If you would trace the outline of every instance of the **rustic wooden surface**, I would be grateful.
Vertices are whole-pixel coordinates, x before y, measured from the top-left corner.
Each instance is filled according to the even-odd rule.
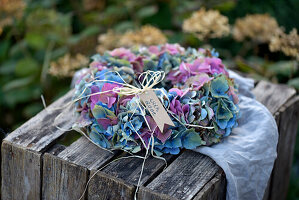
[[[42,111],[34,117],[6,137],[2,144],[2,152],[1,174],[2,178],[1,191],[1,196],[3,200],[33,199],[39,199],[41,195],[41,190],[42,152],[57,140],[64,132],[64,131],[57,129],[53,123],[53,119],[59,114],[59,110],[50,110],[52,109],[60,107],[68,102],[71,98],[71,91],[67,94],[46,109]],[[63,113],[61,118],[57,121],[56,125],[63,128],[70,128],[73,122],[70,117],[65,117],[70,114],[70,109],[66,109]]]
[[[47,108],[47,110],[43,110],[34,117],[13,132],[8,135],[4,140],[12,143],[17,146],[23,147],[29,150],[38,152],[42,152],[52,144],[56,141],[55,140],[66,132],[55,127],[57,126],[63,129],[69,129],[74,122],[73,118],[71,116],[73,112],[71,106],[67,109],[57,109],[62,107],[70,101],[72,95],[72,91],[71,91],[54,103]],[[55,122],[54,125],[54,120],[61,112],[61,115]]]
[[[220,169],[220,168],[213,160],[208,157],[192,151],[188,150],[182,153],[173,163],[160,174],[150,183],[146,187],[151,190],[155,192],[156,194],[141,189],[140,192],[139,199],[164,199],[156,195],[163,194],[168,195],[177,199],[192,199],[216,174]]]
[[[226,181],[224,172],[221,170],[219,170],[213,179],[206,184],[202,189],[195,197],[193,200],[209,200],[213,199],[217,200],[221,199],[225,199],[226,191]],[[214,192],[217,191],[219,192]]]
[[[277,200],[286,199],[287,195],[290,175],[291,170],[296,139],[296,134],[298,125],[299,113],[299,95],[286,103],[280,111],[279,128],[280,137],[278,147],[277,149],[278,155],[277,159],[275,163],[272,177],[270,193],[269,199],[273,200]]]
[[[132,199],[136,188],[141,170],[143,159],[139,158],[126,158],[124,159],[118,160],[110,163],[109,165],[99,172],[97,174],[91,181],[89,186],[88,197],[90,199]],[[165,162],[161,160],[151,157],[149,157],[145,163],[145,168],[142,177],[141,181],[141,185],[144,185],[155,177],[162,171],[165,166]],[[169,164],[175,156],[170,155],[166,155],[165,158]],[[116,190],[110,190],[110,188],[119,188]],[[129,156],[127,154],[123,156]],[[118,192],[120,188],[121,192]],[[93,170],[92,174],[95,172]]]
[[[255,94],[257,100],[267,107],[272,114],[273,114],[279,110],[288,100],[296,94],[296,90],[285,85],[280,85],[272,84],[268,82],[264,81],[260,81],[257,86],[253,89],[253,93]]]
[[[111,159],[114,155],[114,154],[99,148],[95,145],[87,140],[85,137],[82,137],[76,141],[68,147],[64,148],[57,156],[53,156],[53,150],[49,153],[45,153],[43,161],[43,172],[42,195],[42,199],[66,199],[79,199],[83,193],[88,180],[89,174],[89,170],[97,169],[103,165]]]
[[[289,174],[286,176],[283,171],[275,169],[281,165],[286,165],[283,163],[277,164],[278,160],[282,159],[285,161],[292,162],[294,148],[295,146],[295,140],[294,140],[288,144],[285,144],[285,139],[289,140],[289,137],[292,138],[296,137],[297,131],[296,131],[298,126],[295,127],[295,130],[289,131],[290,136],[286,136],[283,130],[280,129],[282,123],[284,123],[291,120],[285,119],[282,113],[286,107],[289,109],[297,109],[291,104],[295,104],[293,99],[297,99],[299,97],[294,97],[296,93],[295,89],[288,87],[284,85],[279,85],[271,84],[265,81],[260,81],[256,87],[252,91],[256,97],[256,99],[268,108],[275,118],[277,124],[279,128],[279,138],[277,152],[277,156],[278,158],[275,162],[273,170],[264,195],[264,200],[279,199],[285,199],[288,188]],[[291,169],[291,165],[288,165],[283,168],[289,173]],[[298,116],[293,116],[292,122],[298,123]],[[274,187],[280,180],[280,188]],[[284,149],[288,149],[285,152]],[[290,101],[290,103],[286,103]],[[283,135],[283,137],[280,136]]]
[[[2,144],[2,169],[1,167],[2,175],[2,182],[1,195],[3,200],[7,200],[14,199],[18,200],[25,199],[38,199],[40,196],[40,190],[41,178],[40,174],[41,162],[41,154],[37,152],[32,151],[12,145],[5,140]]]
[[[126,155],[116,152],[112,154],[99,148],[83,137],[82,137],[67,147],[56,143],[66,132],[58,129],[53,124],[53,120],[61,111],[51,111],[51,108],[60,107],[70,100],[72,94],[69,93],[49,107],[47,111],[43,111],[5,138],[2,145],[2,166],[1,170],[2,176],[2,199],[77,199],[82,195],[87,182],[93,173],[101,169],[90,181],[84,199],[133,199],[143,160],[139,158],[128,158],[115,161],[115,159]],[[145,163],[146,167],[141,180],[141,186],[138,193],[138,199],[170,200],[177,199],[192,199],[196,200],[219,199],[224,199],[226,191],[226,181],[224,171],[208,157],[185,149],[179,156],[169,155],[165,157],[168,163],[167,169],[163,170],[166,164],[162,161],[151,157]],[[264,199],[283,199],[286,193],[293,152],[296,133],[296,123],[291,123],[298,119],[299,97],[294,97],[296,91],[285,86],[276,85],[261,81],[253,91],[258,101],[262,102],[270,111],[274,115],[279,127],[280,135],[278,150],[278,156]],[[65,129],[69,129],[74,120],[65,116],[70,116],[71,109],[64,111],[61,118],[56,121],[56,125]]]
[[[88,171],[86,168],[73,164],[49,154],[45,154],[43,158],[43,164],[44,162],[43,168],[42,195],[42,199],[56,200],[59,199],[69,200],[74,199],[78,200],[83,193],[88,176]]]

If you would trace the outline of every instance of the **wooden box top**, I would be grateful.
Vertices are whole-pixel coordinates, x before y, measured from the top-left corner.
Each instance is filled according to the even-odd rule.
[[[64,96],[24,124],[5,138],[2,145],[12,145],[25,151],[33,152],[39,155],[42,163],[40,168],[41,178],[41,197],[44,199],[54,199],[63,196],[67,199],[78,199],[83,192],[87,182],[93,173],[99,169],[101,169],[90,181],[88,185],[88,189],[84,197],[90,199],[132,199],[134,194],[140,173],[143,160],[136,158],[130,158],[122,159],[112,162],[115,158],[119,158],[126,155],[120,151],[112,153],[99,148],[83,137],[80,138],[68,146],[57,145],[57,143],[67,132],[62,129],[69,129],[72,125],[74,121],[71,116],[72,114],[72,109],[54,111],[51,109],[60,107],[71,100],[71,91]],[[189,150],[184,150],[180,155],[166,155],[164,156],[167,161],[167,168],[163,161],[151,157],[145,161],[146,166],[141,181],[142,185],[138,193],[138,199],[194,199],[221,198],[225,197],[225,176],[222,170],[213,160],[208,157]],[[257,85],[252,92],[256,95],[256,99],[266,106],[274,116],[278,116],[279,111],[287,106],[289,101],[295,96],[296,91],[288,86],[272,84],[261,80]],[[54,124],[54,119],[59,114],[61,115]],[[57,130],[55,124],[62,128]]]

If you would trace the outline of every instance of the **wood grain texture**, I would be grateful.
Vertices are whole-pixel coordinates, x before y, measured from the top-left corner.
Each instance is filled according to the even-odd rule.
[[[264,81],[260,81],[257,85],[252,91],[256,97],[257,100],[267,107],[272,114],[275,114],[281,107],[283,105],[292,97],[296,94],[296,90],[285,85],[280,85],[274,84]]]
[[[210,180],[203,188],[194,198],[193,200],[225,200],[226,198],[226,182],[224,170],[220,169],[215,176],[215,177]]]
[[[138,193],[138,198],[136,199],[141,200],[180,200],[174,197],[169,196],[169,195],[157,192],[150,189],[146,187],[141,186]]]
[[[82,136],[81,138],[80,138],[62,151],[57,156],[62,159],[70,162],[80,166],[88,168],[89,170],[96,169],[97,169],[113,157],[115,154],[108,151],[102,149],[97,146],[89,141],[89,140]]]
[[[292,88],[290,88],[285,85],[280,85],[269,83],[261,80],[253,90],[257,100],[264,104],[274,116],[279,130],[279,134],[282,134],[281,126],[287,121],[291,119],[285,118],[282,113],[286,108],[293,109],[295,108],[291,105],[296,103],[294,101],[294,96],[297,92]],[[287,191],[290,173],[290,165],[284,166],[284,168],[288,168],[288,171],[286,175],[280,168],[279,165],[284,165],[284,163],[278,164],[279,160],[292,160],[292,156],[282,152],[286,148],[292,155],[293,151],[288,148],[283,146],[285,145],[289,146],[290,145],[285,143],[285,137],[290,138],[296,137],[297,130],[293,130],[289,132],[288,136],[279,137],[277,151],[277,159],[275,162],[272,173],[265,192],[263,199],[266,200],[274,198],[273,195],[278,195],[278,199],[286,195],[283,191]],[[279,184],[284,186],[278,190],[277,188]],[[291,147],[292,146],[295,141],[290,143]],[[277,194],[279,190],[282,194]],[[294,117],[295,123],[298,118],[296,120]]]
[[[6,200],[27,200],[38,199],[40,198],[41,182],[40,167],[41,169],[41,153],[36,152],[28,150],[24,148],[18,147],[6,141],[2,142],[2,164],[1,171],[2,175],[1,194],[1,199]]]
[[[119,200],[132,200],[134,195],[133,192],[135,189],[135,187],[120,179],[116,178],[115,177],[104,173],[98,172],[91,180],[88,189],[88,200],[100,200],[98,199],[105,200]],[[90,173],[93,174],[94,172]]]
[[[173,163],[160,174],[150,183],[146,187],[152,190],[157,194],[164,194],[177,199],[184,199],[188,200],[193,198],[216,174],[220,169],[218,165],[210,158],[193,151],[187,150],[182,153]],[[152,197],[152,194],[148,192],[141,189],[139,195],[139,199],[159,199],[155,193]]]
[[[69,101],[71,97],[71,91],[69,93],[50,106],[47,111],[43,111],[10,134],[4,141],[2,145],[2,160],[1,167],[2,181],[2,199],[78,199],[81,195],[87,181],[92,173],[113,159],[115,155],[101,149],[82,137],[68,147],[55,144],[56,140],[65,133],[53,126],[53,120],[61,111],[48,111],[52,108],[59,107]],[[138,199],[152,200],[193,199],[223,199],[225,195],[225,177],[222,170],[209,157],[187,150],[176,158],[172,156],[166,157],[171,163],[163,172],[164,162],[150,157],[145,164],[145,170],[141,182],[143,186],[139,189]],[[282,85],[277,85],[261,81],[253,91],[257,99],[266,106],[274,116],[279,125],[280,135],[278,147],[278,158],[274,167],[270,183],[264,199],[281,199],[285,197],[287,189],[286,183],[288,183],[297,126],[294,120],[298,121],[299,97],[294,98],[295,90]],[[138,158],[129,158],[112,162],[92,178],[85,198],[92,199],[133,199],[143,160]],[[63,112],[62,116],[56,125],[66,129],[72,126],[73,120],[69,116],[72,111],[71,107]]]
[[[279,123],[279,141],[277,150],[278,154],[274,167],[273,172],[271,185],[269,199],[274,200],[286,199],[287,195],[291,169],[292,165],[294,150],[295,146],[297,129],[299,120],[299,96],[292,99],[284,105],[280,112],[281,112]]]
[[[68,147],[67,147],[55,156],[52,155],[53,150],[50,151],[50,153],[45,153],[43,161],[43,174],[42,199],[66,199],[78,199],[83,193],[87,182],[89,177],[89,170],[97,169],[103,165],[111,159],[115,155],[107,151],[103,150],[95,145],[89,141],[85,137],[81,137],[76,141]]]
[[[71,100],[72,90],[70,92],[41,112],[10,134],[3,140],[2,149],[2,167],[1,171],[2,177],[2,199],[40,199],[41,196],[42,154],[48,148],[65,132],[56,128],[55,125],[65,129],[70,128],[73,122],[71,116],[72,111],[71,108],[65,109],[63,112],[61,110],[57,110],[57,108],[61,107]],[[56,120],[54,125],[54,119],[62,112],[61,116],[61,117]]]
[[[88,199],[132,199],[137,185],[141,170],[143,159],[139,158],[125,158],[120,160],[112,162],[106,167],[101,171],[96,174],[92,179],[89,186]],[[141,181],[141,185],[145,184],[162,171],[165,165],[165,161],[151,157],[146,160],[144,170]],[[166,155],[165,158],[169,163],[175,156],[170,155]],[[93,170],[92,174],[95,172]]]
[[[44,163],[43,168],[43,178],[42,195],[42,199],[49,200],[58,200],[56,199],[65,200],[72,200],[70,199],[78,200],[83,193],[88,176],[88,170],[85,168],[68,162],[58,158],[46,152],[43,158]]]
[[[69,107],[64,109],[58,109],[70,102],[72,95],[73,89],[64,96],[39,113],[24,124],[20,127],[8,135],[4,140],[12,143],[18,146],[26,148],[34,151],[41,152],[43,151],[59,137],[65,133],[54,126],[57,126],[63,129],[69,129],[74,122],[74,118],[72,118],[73,108]],[[54,120],[59,114],[60,116],[54,123]]]

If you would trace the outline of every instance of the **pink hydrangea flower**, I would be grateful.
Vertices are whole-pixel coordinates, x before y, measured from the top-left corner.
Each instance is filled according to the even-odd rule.
[[[92,68],[96,68],[99,70],[97,71],[102,71],[102,70],[107,68],[108,67],[104,66],[103,65],[101,62],[97,61],[92,61],[94,62],[90,63],[90,67]]]
[[[167,44],[169,43],[165,44],[162,48],[162,49],[168,51],[171,55],[180,54],[178,53],[182,53],[186,50],[178,44]]]
[[[109,52],[111,56],[115,57],[119,57],[120,58],[125,59],[131,62],[132,60],[133,62],[136,58],[135,54],[132,53],[129,49],[123,48],[116,48],[118,49],[114,49],[114,50]]]
[[[149,46],[148,51],[149,49],[149,52],[153,54],[158,55],[160,54],[160,51],[158,47],[156,46]]]
[[[121,87],[117,84],[107,83],[105,83],[102,88],[101,92],[103,93],[99,94],[96,94],[91,96],[91,109],[93,109],[97,102],[101,101],[102,102],[106,104],[107,104],[108,108],[111,108],[114,103],[116,102],[118,95],[118,94],[112,91],[115,87]],[[91,88],[92,94],[100,92],[99,88],[96,86],[92,86]]]
[[[181,118],[185,118],[183,119],[187,122],[185,123],[189,123],[188,121],[189,109],[189,107],[190,109],[189,104],[186,104],[182,106],[179,100],[175,99],[173,99],[170,104],[169,110],[180,117]]]
[[[204,84],[209,82],[210,81],[214,79],[214,77],[208,77],[210,76],[206,73],[202,73],[194,76],[191,76],[186,82],[187,85],[192,85],[192,88],[196,90],[200,90],[199,89],[204,86]]]
[[[183,90],[176,88],[172,88],[168,91],[171,92],[176,92],[177,95],[181,97],[182,97],[187,93],[188,93],[190,89],[188,88],[184,90]]]
[[[107,104],[108,108],[111,108],[114,103],[116,102],[118,95],[118,94],[112,91],[115,87],[121,87],[117,84],[105,83],[102,88],[102,92],[106,92],[101,94],[100,95],[98,99],[100,101],[106,104]]]
[[[226,71],[221,59],[213,57],[214,58],[205,58],[205,63],[210,66],[210,73],[213,74],[219,74],[221,73],[226,75],[227,76],[228,76],[228,72]]]
[[[168,79],[172,81],[173,84],[181,83],[186,81],[191,75],[190,69],[190,65],[191,64],[187,63],[182,62],[179,67],[179,70],[175,71],[173,71],[169,72],[168,77]]]
[[[204,59],[197,59],[193,62],[194,63],[190,65],[190,71],[192,75],[200,74],[202,73],[206,73],[210,72],[210,67],[209,63],[206,63]]]
[[[236,93],[235,94],[235,90],[233,86],[229,86],[228,94],[232,96],[234,104],[238,104],[239,103],[239,99]]]

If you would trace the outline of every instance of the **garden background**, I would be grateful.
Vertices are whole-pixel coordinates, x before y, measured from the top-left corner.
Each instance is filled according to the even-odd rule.
[[[45,103],[50,104],[69,90],[73,73],[77,69],[87,66],[91,55],[122,46],[143,45],[153,45],[167,42],[172,43],[178,43],[185,46],[214,48],[224,60],[228,68],[240,71],[258,80],[264,79],[276,83],[282,83],[287,84],[299,90],[299,36],[297,32],[299,28],[299,0],[188,0],[145,0],[141,1],[127,0],[83,0],[79,1],[63,0],[42,0],[38,1],[28,0],[0,0],[0,139],[43,109],[41,94],[45,99]],[[297,137],[292,173],[290,183],[288,199],[299,199],[299,137]]]

